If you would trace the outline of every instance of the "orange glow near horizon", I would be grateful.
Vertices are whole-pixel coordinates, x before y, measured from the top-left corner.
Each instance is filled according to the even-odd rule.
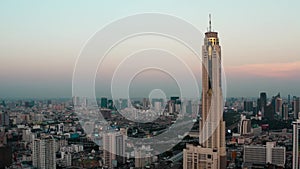
[[[282,78],[286,79],[298,77],[299,76],[300,68],[300,62],[298,61],[299,62],[281,63],[275,63],[255,64],[249,64],[237,66],[225,67],[226,75],[233,77],[250,76],[262,77],[269,78],[277,78],[281,79]]]

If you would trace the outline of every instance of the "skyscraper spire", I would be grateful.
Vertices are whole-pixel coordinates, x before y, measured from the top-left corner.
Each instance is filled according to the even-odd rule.
[[[208,32],[205,33],[204,44],[202,47],[202,59],[203,63],[202,68],[202,95],[201,99],[202,105],[201,121],[199,120],[199,146],[195,146],[187,143],[187,148],[183,150],[183,169],[197,168],[198,169],[202,168],[221,169],[225,169],[227,165],[226,146],[226,142],[225,131],[226,125],[224,120],[223,122],[223,108],[222,79],[222,75],[221,48],[219,41],[218,32],[213,32],[211,24],[211,16],[209,13],[209,19]]]
[[[209,32],[211,32],[211,14],[209,14]]]

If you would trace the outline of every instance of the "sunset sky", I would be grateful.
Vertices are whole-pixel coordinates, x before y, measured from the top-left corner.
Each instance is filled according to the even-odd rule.
[[[72,97],[72,75],[77,56],[87,40],[97,31],[114,20],[135,14],[147,12],[155,12],[173,15],[183,19],[192,24],[204,33],[207,29],[208,23],[208,13],[212,14],[213,29],[219,33],[227,84],[227,96],[237,96],[241,97],[258,96],[260,91],[265,91],[271,96],[281,92],[283,96],[290,94],[300,96],[300,22],[299,15],[300,0],[282,1],[261,0],[243,1],[204,1],[194,0],[190,1],[160,0],[142,1],[138,0],[124,1],[83,1],[69,0],[61,1],[57,0],[33,1],[1,0],[0,5],[0,98],[11,97]]]

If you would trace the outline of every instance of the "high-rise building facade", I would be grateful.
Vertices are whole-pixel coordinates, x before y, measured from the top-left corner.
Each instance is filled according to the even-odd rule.
[[[288,117],[289,110],[288,103],[283,103],[282,106],[282,119],[284,120],[288,120],[289,116]]]
[[[55,169],[56,167],[56,143],[54,139],[50,137],[46,138],[38,139],[34,139],[33,141],[32,152],[32,158],[33,166],[39,169]]]
[[[118,163],[121,164],[125,162],[125,142],[126,136],[124,135],[120,132],[111,132],[103,135],[103,146],[104,150],[103,155],[104,165],[108,167],[109,168],[113,168],[117,166],[113,166]]]
[[[202,63],[203,61],[202,70],[202,115],[199,127],[200,127],[199,140],[200,146],[191,147],[189,144],[184,151],[184,156],[183,169],[189,169],[191,165],[194,168],[211,168],[215,169],[226,168],[226,156],[225,133],[225,123],[222,118],[223,110],[223,105],[222,86],[221,81],[222,77],[221,54],[221,47],[219,43],[218,33],[211,30],[211,19],[209,22],[209,30],[205,33],[204,44],[202,47]]]
[[[283,102],[282,98],[277,97],[275,103],[275,111],[281,118],[282,116],[282,106]]]
[[[260,94],[260,98],[258,99],[257,106],[257,110],[261,112],[263,117],[265,116],[265,111],[267,103],[267,96],[266,92],[261,92]]]
[[[300,123],[300,119],[298,118],[297,120],[293,122],[293,157],[292,168],[295,169],[299,169],[300,165],[299,167],[299,137]]]
[[[277,147],[275,142],[268,142],[267,141],[266,146],[256,145],[250,145],[244,146],[244,163],[261,164],[272,164],[282,167],[286,166],[285,165],[285,161],[286,151],[285,147]]]
[[[251,120],[246,118],[246,117],[245,115],[241,115],[241,120],[239,124],[239,128],[237,129],[239,129],[239,133],[242,135],[246,135],[251,133]]]
[[[295,99],[294,97],[294,118],[297,119],[298,119],[298,117],[300,110],[300,97],[296,97]]]
[[[280,97],[280,93],[276,94],[278,95],[272,97],[271,102],[270,104],[267,104],[264,110],[264,118],[269,120],[273,120],[275,116],[275,114],[279,114],[277,115],[281,116],[281,112],[282,100]],[[276,110],[277,108],[278,110],[278,111]],[[278,107],[277,105],[278,103]]]
[[[107,98],[103,97],[101,99],[101,108],[107,108],[108,102]]]
[[[8,126],[9,124],[9,114],[6,112],[1,112],[0,110],[0,126]]]

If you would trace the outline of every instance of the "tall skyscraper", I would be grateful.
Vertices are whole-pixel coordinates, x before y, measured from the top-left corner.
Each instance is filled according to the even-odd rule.
[[[192,147],[189,144],[184,151],[184,158],[183,167],[184,169],[195,168],[199,169],[202,168],[206,168],[221,169],[226,168],[226,156],[225,133],[225,123],[222,118],[223,108],[223,101],[221,80],[222,76],[221,57],[221,47],[219,43],[218,33],[211,30],[211,18],[209,21],[209,30],[205,33],[204,44],[202,47],[202,59],[203,63],[202,72],[202,118],[200,122],[199,136],[199,140],[200,146]]]
[[[288,103],[283,103],[282,106],[282,119],[284,120],[288,120],[289,116],[288,118],[289,109],[288,107]]]
[[[259,97],[257,105],[258,111],[259,111],[261,112],[263,117],[265,116],[265,111],[267,103],[267,96],[266,92],[261,92],[260,95],[260,99]]]
[[[282,101],[280,97],[280,93],[276,94],[278,95],[272,97],[271,102],[271,103],[265,106],[264,113],[264,118],[268,119],[269,120],[273,120],[275,116],[276,113],[280,113],[281,115],[281,111]],[[277,112],[276,109],[279,109],[280,112]],[[276,105],[279,104],[279,106]]]
[[[280,115],[281,118],[282,116],[282,105],[283,103],[281,98],[279,97],[277,97],[275,101],[275,112],[279,115]]]
[[[295,169],[299,169],[299,135],[300,123],[300,119],[298,118],[297,120],[293,122],[293,161],[292,168]]]
[[[300,111],[300,97],[296,97],[294,100],[294,118],[297,119]]]
[[[39,169],[55,169],[56,167],[56,143],[54,139],[50,137],[47,138],[37,139],[35,139],[33,141],[32,152],[32,156],[33,166]]]

